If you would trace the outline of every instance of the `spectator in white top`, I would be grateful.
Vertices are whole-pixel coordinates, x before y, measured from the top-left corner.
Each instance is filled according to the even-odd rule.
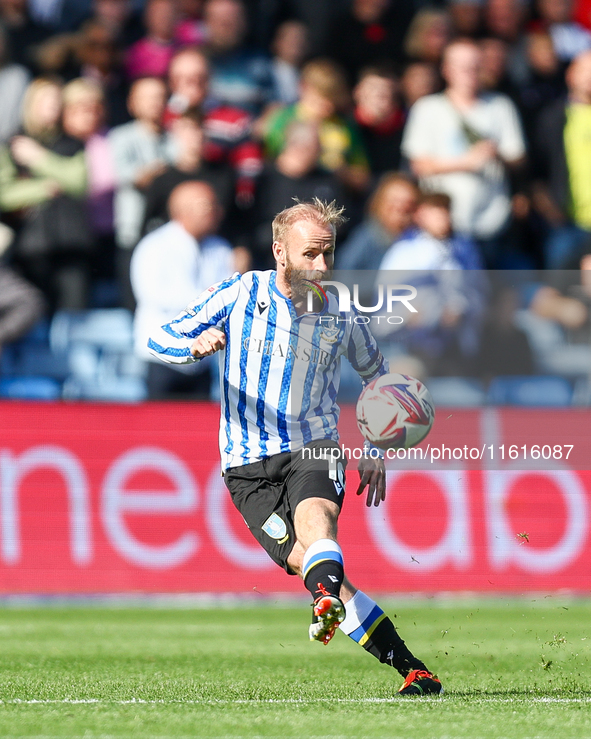
[[[452,215],[454,230],[479,240],[489,267],[499,266],[500,253],[504,246],[503,236],[510,223],[511,205],[508,170],[518,170],[525,157],[525,146],[518,114],[514,105],[505,95],[480,92],[481,51],[474,41],[461,39],[451,43],[445,50],[442,70],[448,88],[442,93],[419,99],[410,112],[402,143],[403,154],[410,160],[411,167],[424,190],[443,192],[451,197],[453,205]]]
[[[137,303],[134,322],[135,350],[139,357],[148,361],[147,381],[149,399],[159,399],[183,396],[208,397],[211,382],[209,361],[202,361],[187,369],[179,365],[166,365],[153,358],[147,350],[147,341],[154,327],[170,322],[187,304],[212,285],[230,276],[234,270],[232,251],[229,243],[215,234],[221,218],[221,210],[214,191],[206,182],[188,181],[179,185],[172,191],[169,201],[170,221],[145,236],[134,250],[131,262],[131,283]]]

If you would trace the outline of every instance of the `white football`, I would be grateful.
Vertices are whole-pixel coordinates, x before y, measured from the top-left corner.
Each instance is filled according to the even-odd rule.
[[[429,392],[425,385],[415,378],[401,374],[393,373],[381,376],[367,385],[359,397],[356,409],[357,423],[362,435],[373,444],[383,449],[394,448],[410,448],[420,443],[428,434],[433,424],[435,413],[433,401]]]

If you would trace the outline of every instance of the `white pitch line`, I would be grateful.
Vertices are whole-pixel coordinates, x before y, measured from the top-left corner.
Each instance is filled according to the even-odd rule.
[[[16,699],[0,700],[0,705],[48,705],[52,704],[79,705],[207,705],[211,706],[224,705],[306,705],[326,703],[331,704],[339,703],[350,704],[388,704],[392,703],[405,704],[397,695],[390,698],[330,698],[290,699],[237,699],[169,700],[147,700],[134,698],[126,700],[82,699]],[[505,704],[526,703],[555,704],[591,704],[591,697],[577,698],[543,697],[525,697],[509,698],[468,696],[462,695],[456,697],[478,703]],[[441,700],[455,698],[451,695],[439,697],[431,696],[429,700]],[[416,701],[412,700],[411,704],[416,705]]]

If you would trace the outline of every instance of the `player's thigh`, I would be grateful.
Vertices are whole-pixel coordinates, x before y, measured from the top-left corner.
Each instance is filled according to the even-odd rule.
[[[225,471],[224,478],[234,504],[242,516],[251,533],[275,563],[282,567],[290,574],[295,574],[288,565],[288,558],[296,542],[294,523],[286,493],[285,477],[289,469],[289,454],[236,468]]]

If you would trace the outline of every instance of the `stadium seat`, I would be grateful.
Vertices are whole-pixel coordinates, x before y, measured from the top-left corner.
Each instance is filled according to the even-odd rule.
[[[61,384],[52,378],[44,377],[13,377],[7,378],[5,377],[0,380],[0,397],[4,398],[26,400],[58,400],[61,396]]]
[[[508,376],[495,378],[491,381],[488,392],[487,402],[492,405],[515,405],[533,407],[562,407],[572,405],[573,391],[571,384],[565,378],[554,376]]]
[[[40,376],[52,378],[60,382],[64,380],[68,373],[67,363],[52,353],[49,342],[49,323],[45,320],[41,320],[26,334],[19,339],[4,346],[0,355],[0,376],[5,377],[36,377]]]
[[[439,406],[447,406],[459,408],[464,408],[477,407],[483,405],[486,400],[486,394],[483,386],[481,382],[475,379],[459,377],[433,377],[428,379],[425,383],[430,392],[436,407]]]
[[[128,351],[132,345],[133,337],[133,321],[131,313],[125,309],[99,309],[86,311],[60,311],[56,313],[51,323],[50,332],[50,342],[54,350],[59,351],[72,344],[78,343],[89,344],[105,349],[117,351]]]
[[[49,333],[50,343],[54,354],[67,357],[69,372],[63,388],[63,398],[124,402],[137,402],[146,399],[146,389],[143,363],[136,358],[133,351],[133,325],[131,313],[124,309],[101,309],[77,312],[63,311],[54,314]]]

